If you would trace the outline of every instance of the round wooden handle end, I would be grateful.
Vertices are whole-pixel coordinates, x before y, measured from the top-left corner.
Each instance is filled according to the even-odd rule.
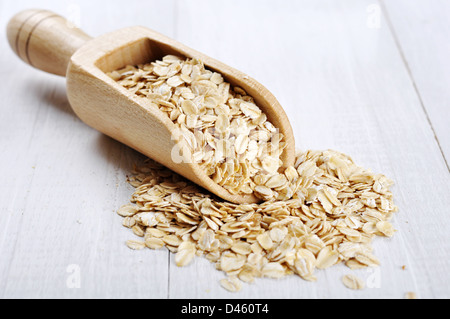
[[[64,18],[50,11],[35,9],[20,12],[13,17],[8,24],[7,29],[7,35],[9,43],[14,52],[24,61],[34,67],[53,74],[65,76],[68,64],[72,55],[87,41],[92,39],[82,31],[74,26]]]

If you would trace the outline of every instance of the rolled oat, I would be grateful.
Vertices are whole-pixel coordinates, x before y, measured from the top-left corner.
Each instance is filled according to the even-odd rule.
[[[165,247],[175,255],[175,263],[181,267],[189,265],[196,256],[203,256],[229,276],[221,281],[221,286],[232,292],[240,291],[243,282],[251,282],[260,277],[279,278],[294,274],[308,281],[316,281],[315,269],[325,269],[342,262],[352,269],[378,266],[380,263],[372,251],[371,242],[377,236],[392,237],[396,231],[389,222],[396,209],[390,188],[394,183],[385,176],[357,166],[349,156],[332,150],[297,152],[294,166],[283,169],[280,157],[285,147],[284,137],[277,131],[251,97],[242,88],[230,86],[220,74],[206,69],[202,62],[196,59],[183,59],[170,55],[158,61],[136,67],[132,66],[110,73],[111,78],[139,96],[150,100],[178,126],[181,137],[189,147],[192,157],[213,180],[233,194],[255,194],[265,202],[258,204],[238,205],[224,201],[205,191],[149,158],[128,181],[136,188],[130,203],[120,208],[117,213],[124,218],[123,225],[131,229],[136,236],[143,237],[144,241],[131,240],[126,243],[132,249],[159,249]],[[364,282],[350,274],[342,279],[345,285],[352,289],[364,289]]]

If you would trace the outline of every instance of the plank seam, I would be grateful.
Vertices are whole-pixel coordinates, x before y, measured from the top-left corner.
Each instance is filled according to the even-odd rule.
[[[448,171],[450,174],[450,167],[447,160],[442,148],[440,142],[428,113],[426,107],[419,90],[406,57],[403,50],[398,37],[396,33],[390,17],[387,9],[384,3],[384,0],[379,0],[380,5],[387,22],[389,30],[393,38],[402,60],[404,64],[417,96],[428,123],[433,133],[435,139]]]

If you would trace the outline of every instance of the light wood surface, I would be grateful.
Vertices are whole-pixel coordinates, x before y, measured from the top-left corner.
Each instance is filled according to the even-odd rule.
[[[189,148],[175,137],[177,126],[151,102],[137,97],[108,77],[106,73],[121,69],[128,65],[138,65],[162,59],[166,55],[172,54],[187,58],[196,58],[202,60],[206,67],[222,74],[227,82],[244,89],[267,116],[268,120],[283,134],[287,145],[281,157],[285,168],[294,165],[295,155],[295,143],[292,128],[286,114],[277,100],[265,87],[245,74],[159,33],[144,27],[129,27],[92,39],[78,28],[74,27],[68,20],[50,11],[38,9],[30,9],[17,14],[8,22],[7,33],[10,46],[17,55],[28,64],[47,72],[67,77],[67,91],[68,99],[75,113],[88,125],[164,165],[220,197],[231,202],[239,204],[257,203],[262,201],[253,195],[235,195],[218,185],[187,155],[184,160],[174,160],[174,150]]]
[[[450,158],[450,138],[449,129],[450,123],[448,113],[450,106],[450,91],[447,86],[450,81],[450,74],[448,64],[448,58],[450,54],[450,44],[449,40],[450,28],[449,18],[450,10],[450,2],[445,0],[421,1],[409,6],[407,0],[395,0],[393,1],[384,1],[385,10],[388,17],[396,43],[407,69],[428,120],[431,124],[441,151],[447,160],[447,169]]]
[[[10,46],[17,55],[24,61],[32,66],[47,72],[58,75],[65,76],[69,62],[73,54],[91,38],[64,18],[48,10],[36,9],[31,9],[18,12],[9,22],[7,28],[7,35]]]
[[[260,279],[235,295],[224,291],[217,282],[225,276],[206,260],[198,258],[187,268],[175,267],[173,256],[164,251],[131,251],[123,243],[134,235],[121,225],[121,217],[114,214],[118,207],[128,202],[133,190],[125,181],[134,163],[144,159],[139,153],[101,134],[82,123],[71,109],[67,99],[64,79],[39,72],[20,62],[8,46],[5,32],[0,33],[0,72],[5,80],[0,89],[0,178],[0,297],[117,298],[402,298],[406,292],[413,291],[421,298],[450,298],[450,264],[450,177],[446,161],[449,156],[445,146],[450,135],[446,89],[450,83],[444,71],[449,69],[447,36],[450,22],[444,14],[448,8],[446,1],[300,0],[285,0],[282,5],[275,1],[215,1],[203,0],[127,1],[126,9],[122,1],[70,1],[40,0],[39,6],[81,22],[82,29],[95,38],[113,30],[139,25],[155,30],[248,74],[262,83],[277,97],[291,121],[298,149],[335,149],[350,154],[357,163],[393,178],[397,182],[393,192],[400,210],[392,222],[398,231],[392,239],[376,239],[374,249],[381,262],[380,269],[351,271],[342,265],[317,273],[318,283],[308,283],[295,276],[280,280]],[[8,20],[19,11],[36,6],[32,0],[0,1],[0,29],[5,30]],[[352,291],[341,285],[341,276],[350,273],[358,275],[371,286],[362,291]],[[77,273],[80,279],[79,287],[70,284]]]

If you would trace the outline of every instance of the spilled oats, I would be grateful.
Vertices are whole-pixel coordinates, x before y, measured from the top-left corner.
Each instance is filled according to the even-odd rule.
[[[260,277],[279,278],[290,275],[297,275],[307,281],[316,281],[315,269],[326,269],[342,262],[351,269],[379,266],[380,262],[373,253],[371,242],[376,236],[391,237],[396,233],[390,221],[396,209],[390,189],[394,182],[381,174],[376,174],[355,164],[349,156],[332,150],[297,152],[295,166],[284,168],[280,158],[286,145],[284,139],[249,95],[241,88],[232,86],[218,73],[206,69],[201,61],[194,59],[183,59],[170,55],[159,61],[143,65],[132,66],[110,73],[110,77],[139,97],[148,99],[174,122],[179,129],[179,137],[188,147],[192,160],[196,161],[212,180],[234,194],[254,194],[264,202],[257,204],[240,205],[227,202],[214,196],[150,159],[136,169],[129,181],[135,190],[130,203],[120,208],[117,213],[123,217],[123,226],[131,229],[134,234],[143,239],[127,241],[128,248],[139,250],[144,248],[157,249],[166,248],[175,255],[175,264],[180,267],[188,266],[196,256],[203,256],[228,276],[219,283],[231,293],[241,290],[243,282],[250,283]],[[362,289],[365,283],[350,274],[342,279],[345,285],[352,289]]]
[[[239,282],[250,283],[260,277],[279,278],[289,275],[297,275],[305,280],[315,281],[315,269],[325,269],[344,262],[351,269],[379,266],[379,261],[373,253],[371,242],[377,236],[389,236],[377,229],[376,224],[383,222],[383,228],[390,229],[387,225],[396,209],[389,188],[393,183],[383,175],[372,173],[358,166],[347,156],[337,151],[301,151],[297,155],[296,167],[299,177],[291,181],[296,192],[290,200],[282,201],[273,200],[259,204],[238,205],[224,201],[210,194],[159,164],[148,159],[142,167],[136,168],[130,181],[136,188],[130,203],[122,207],[118,212],[124,219],[124,226],[132,229],[137,225],[142,230],[144,242],[130,240],[127,245],[133,249],[151,248],[158,249],[165,247],[175,254],[175,263],[181,267],[189,265],[196,256],[202,256],[214,264],[218,270],[223,271],[229,278],[220,283],[228,291],[239,291],[243,285]],[[323,189],[330,189],[336,200],[325,202],[319,195]],[[361,289],[361,283],[354,278],[345,278],[345,284],[355,289]],[[377,181],[383,184],[383,193],[373,193],[372,186]],[[367,205],[366,199],[369,195],[374,197],[375,205]],[[388,211],[382,208],[382,200],[390,202]],[[303,175],[306,166],[311,173]],[[364,182],[359,181],[363,175]]]

